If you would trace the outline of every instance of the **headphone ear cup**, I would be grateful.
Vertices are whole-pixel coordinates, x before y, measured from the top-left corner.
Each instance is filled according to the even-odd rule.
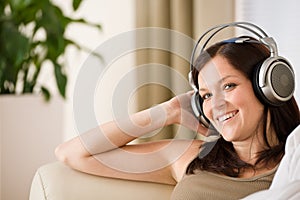
[[[256,94],[259,99],[265,104],[275,106],[279,106],[283,103],[291,99],[293,95],[295,88],[295,79],[293,70],[291,66],[287,60],[281,57],[270,57],[261,64],[256,67],[254,71],[253,82],[253,87]]]
[[[194,113],[194,114],[200,122],[201,123],[206,127],[208,128],[210,126],[210,122],[209,121],[205,116],[203,112],[202,107],[203,100],[200,96],[198,92],[195,91],[191,98],[191,106]]]

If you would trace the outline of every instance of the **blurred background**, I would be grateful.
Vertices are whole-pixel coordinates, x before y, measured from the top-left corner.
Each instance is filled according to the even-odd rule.
[[[175,37],[168,37],[150,32],[142,39],[135,35],[135,31],[148,27],[164,28],[161,30],[171,30],[180,35],[195,41],[207,29],[218,24],[236,21],[247,21],[258,25],[276,40],[280,55],[287,58],[293,66],[296,74],[296,86],[295,97],[300,103],[300,95],[298,78],[300,71],[300,59],[298,55],[300,43],[299,32],[300,32],[299,11],[300,2],[296,0],[277,1],[271,0],[225,0],[221,1],[217,0],[88,0],[78,1],[67,0],[63,1],[51,0],[53,4],[59,7],[65,16],[88,21],[91,25],[79,23],[70,23],[63,34],[67,40],[71,40],[83,48],[80,49],[73,45],[67,47],[62,56],[54,57],[63,69],[58,71],[57,65],[49,62],[49,57],[44,64],[37,82],[39,87],[35,88],[32,92],[7,94],[3,88],[0,92],[0,122],[1,144],[1,200],[9,200],[28,199],[32,177],[38,167],[46,163],[55,161],[54,150],[57,145],[81,133],[78,127],[78,118],[73,115],[79,115],[92,106],[93,112],[91,118],[85,118],[84,121],[93,121],[95,117],[98,124],[123,115],[153,106],[178,94],[191,89],[187,83],[187,75],[189,71],[189,56],[193,47],[193,43],[184,44]],[[113,58],[106,65],[95,85],[86,85],[86,90],[93,89],[93,99],[84,101],[80,107],[80,112],[74,113],[74,94],[78,88],[78,78],[83,68],[94,67],[89,65],[103,65],[101,58],[90,63],[92,55],[90,50],[101,55],[101,50],[106,48],[113,52],[121,49],[125,42],[132,43],[133,48],[140,42],[155,43],[161,41],[166,44],[171,51],[163,49],[134,49]],[[181,127],[170,126],[141,138],[140,141],[168,138],[194,137],[194,134]],[[126,93],[116,95],[121,80],[126,80],[126,86],[130,92],[129,98]],[[224,39],[234,35],[236,30],[228,30],[215,38]],[[44,87],[48,89],[43,94],[51,93],[51,99],[47,101],[37,93]],[[0,23],[4,24],[5,20],[4,14],[10,14],[11,8],[1,8],[1,16]],[[14,48],[13,42],[0,43],[1,50],[3,55],[5,47]],[[0,78],[5,77],[4,62],[0,60]],[[1,26],[1,41],[8,41],[3,33],[10,28]],[[184,56],[176,54],[171,49],[181,49],[185,50]],[[117,40],[128,33],[132,38],[128,41]],[[115,112],[113,107],[119,103],[123,106],[121,111]],[[38,36],[50,41],[51,37],[45,37],[45,32],[41,31]],[[62,91],[57,82],[64,83],[66,80],[66,88]],[[167,67],[166,71],[157,70],[160,66]],[[26,6],[21,16],[26,17]],[[183,80],[176,78],[179,73]],[[11,1],[17,4],[24,1]],[[25,1],[29,7],[31,1]],[[43,48],[34,50],[43,52]],[[42,15],[38,11],[35,16]],[[146,84],[138,85],[141,81]],[[52,22],[50,17],[47,22]],[[104,48],[103,44],[109,46]]]

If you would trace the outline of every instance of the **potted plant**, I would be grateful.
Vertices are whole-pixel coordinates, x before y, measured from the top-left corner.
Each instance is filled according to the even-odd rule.
[[[54,148],[63,140],[64,122],[64,109],[63,100],[66,96],[66,89],[68,77],[65,72],[64,55],[68,46],[73,45],[79,48],[82,47],[65,36],[65,31],[68,26],[73,23],[81,23],[101,29],[100,25],[90,23],[82,19],[77,19],[66,16],[59,7],[53,4],[51,0],[0,0],[0,130],[1,142],[0,146],[1,154],[1,195],[0,199],[27,199],[32,178],[37,168],[43,164],[54,160]],[[45,63],[52,66],[56,82],[57,90],[62,98],[53,98],[49,101],[53,95],[49,89],[38,81],[40,75]],[[78,9],[82,0],[72,0],[72,5],[74,12]],[[43,94],[41,95],[30,95],[32,94]],[[42,97],[47,100],[47,104]]]
[[[59,7],[54,4],[49,0],[2,0],[0,3],[0,94],[21,94],[41,92],[47,101],[51,98],[51,94],[48,88],[37,81],[39,77],[42,68],[45,62],[52,64],[55,77],[57,88],[61,96],[65,97],[66,93],[67,77],[64,71],[63,59],[61,59],[64,55],[66,49],[70,44],[82,48],[75,42],[65,37],[65,31],[68,26],[73,23],[81,23],[93,26],[101,30],[100,25],[90,23],[83,19],[77,19],[66,16]],[[73,10],[76,11],[81,4],[81,0],[73,0]]]

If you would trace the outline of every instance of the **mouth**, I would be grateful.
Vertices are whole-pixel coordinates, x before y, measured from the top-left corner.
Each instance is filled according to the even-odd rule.
[[[218,116],[217,119],[218,122],[224,122],[234,117],[238,112],[239,111],[232,111],[234,112],[230,112],[223,115]]]

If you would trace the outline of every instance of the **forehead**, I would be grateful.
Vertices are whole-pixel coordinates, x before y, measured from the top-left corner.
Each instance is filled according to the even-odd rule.
[[[224,57],[220,56],[216,56],[207,63],[201,70],[198,77],[199,87],[210,85],[219,82],[225,77],[231,76],[240,77],[245,77],[242,73],[233,67]]]

